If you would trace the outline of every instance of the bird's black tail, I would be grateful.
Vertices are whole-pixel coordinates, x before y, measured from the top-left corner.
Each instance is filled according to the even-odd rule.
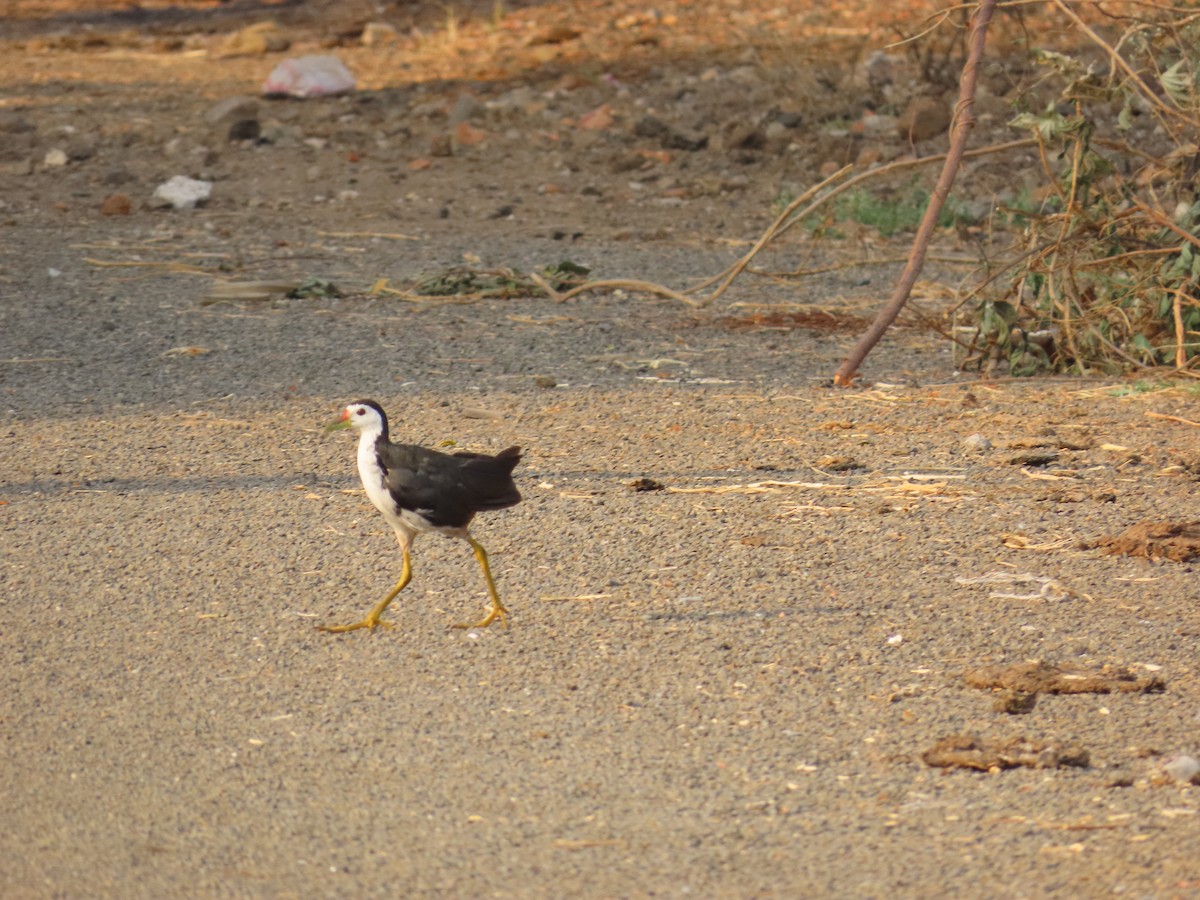
[[[520,447],[512,446],[501,451],[492,458],[505,466],[510,475],[522,458],[522,452]]]
[[[523,499],[512,478],[512,473],[521,458],[521,448],[514,446],[505,449],[495,455],[461,452],[453,455],[469,459],[465,467],[472,473],[476,501],[480,510],[505,508],[515,505]]]

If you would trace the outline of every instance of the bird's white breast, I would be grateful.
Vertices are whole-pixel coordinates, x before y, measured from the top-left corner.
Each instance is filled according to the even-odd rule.
[[[379,431],[364,431],[361,435],[357,450],[357,466],[366,494],[372,503],[382,514],[393,530],[406,532],[411,536],[417,533],[444,532],[448,530],[436,528],[414,512],[399,508],[388,490],[384,480],[386,475],[379,463],[376,446]],[[450,529],[451,533],[458,534],[458,529]]]
[[[390,520],[397,515],[398,511],[384,482],[384,473],[379,464],[375,447],[376,435],[370,432],[362,432],[357,451],[357,464],[361,480],[368,497],[376,508]]]

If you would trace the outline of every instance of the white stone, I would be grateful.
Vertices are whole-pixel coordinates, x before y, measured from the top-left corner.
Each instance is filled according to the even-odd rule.
[[[1188,783],[1195,783],[1200,773],[1200,761],[1191,755],[1180,754],[1167,759],[1162,766],[1164,772],[1177,782]]]
[[[177,210],[190,209],[207,200],[211,196],[212,188],[212,182],[193,179],[186,176],[177,175],[156,187],[153,196],[156,200],[164,201]]]

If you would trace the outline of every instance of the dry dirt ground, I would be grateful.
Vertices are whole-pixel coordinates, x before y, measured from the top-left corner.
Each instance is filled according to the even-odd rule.
[[[828,125],[838,102],[852,123],[868,98],[853,72],[884,33],[804,7],[695,2],[641,7],[613,3],[487,7],[304,5],[133,12],[13,5],[4,42],[0,214],[0,721],[0,894],[6,897],[744,897],[775,896],[1186,897],[1200,895],[1200,796],[1176,756],[1200,753],[1196,564],[1102,554],[1092,543],[1138,522],[1198,520],[1196,395],[1161,380],[984,380],[957,372],[946,342],[916,330],[898,331],[868,361],[860,387],[834,391],[828,379],[855,337],[853,313],[870,314],[888,292],[896,267],[863,264],[797,282],[750,279],[705,311],[627,290],[590,293],[564,303],[528,295],[412,300],[411,284],[452,267],[526,272],[568,259],[604,278],[639,278],[682,289],[723,269],[763,230],[774,200],[866,146],[861,133]],[[342,403],[365,395],[388,407],[398,439],[490,450],[522,444],[521,505],[478,521],[513,624],[480,632],[446,627],[484,609],[479,575],[464,545],[423,537],[391,631],[331,636],[313,627],[360,617],[399,574],[394,541],[358,489],[350,438],[320,432]],[[217,58],[226,35],[271,16],[293,42],[287,53],[337,52],[361,80],[352,97],[239,105],[232,121],[213,112],[227,98],[253,94],[284,52]],[[1111,692],[1023,694],[980,686],[980,668],[1033,662],[1102,673],[1074,683]],[[212,280],[303,279],[332,278],[345,296],[209,302]],[[839,243],[796,237],[774,257],[783,268],[884,256],[896,250],[864,233]],[[212,200],[192,212],[154,208],[153,187],[177,173],[213,181]],[[1008,747],[990,754],[925,755],[941,741],[968,736]],[[373,17],[397,26],[397,43],[362,48],[356,34]],[[229,142],[230,127],[253,120],[260,137]],[[908,152],[893,133],[878,142],[883,157]],[[380,278],[404,293],[367,292]]]

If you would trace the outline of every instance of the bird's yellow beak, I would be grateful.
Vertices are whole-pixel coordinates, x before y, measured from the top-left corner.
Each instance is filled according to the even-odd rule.
[[[324,432],[328,433],[334,431],[344,429],[350,426],[349,410],[343,410],[341,417],[337,420],[325,426]]]

